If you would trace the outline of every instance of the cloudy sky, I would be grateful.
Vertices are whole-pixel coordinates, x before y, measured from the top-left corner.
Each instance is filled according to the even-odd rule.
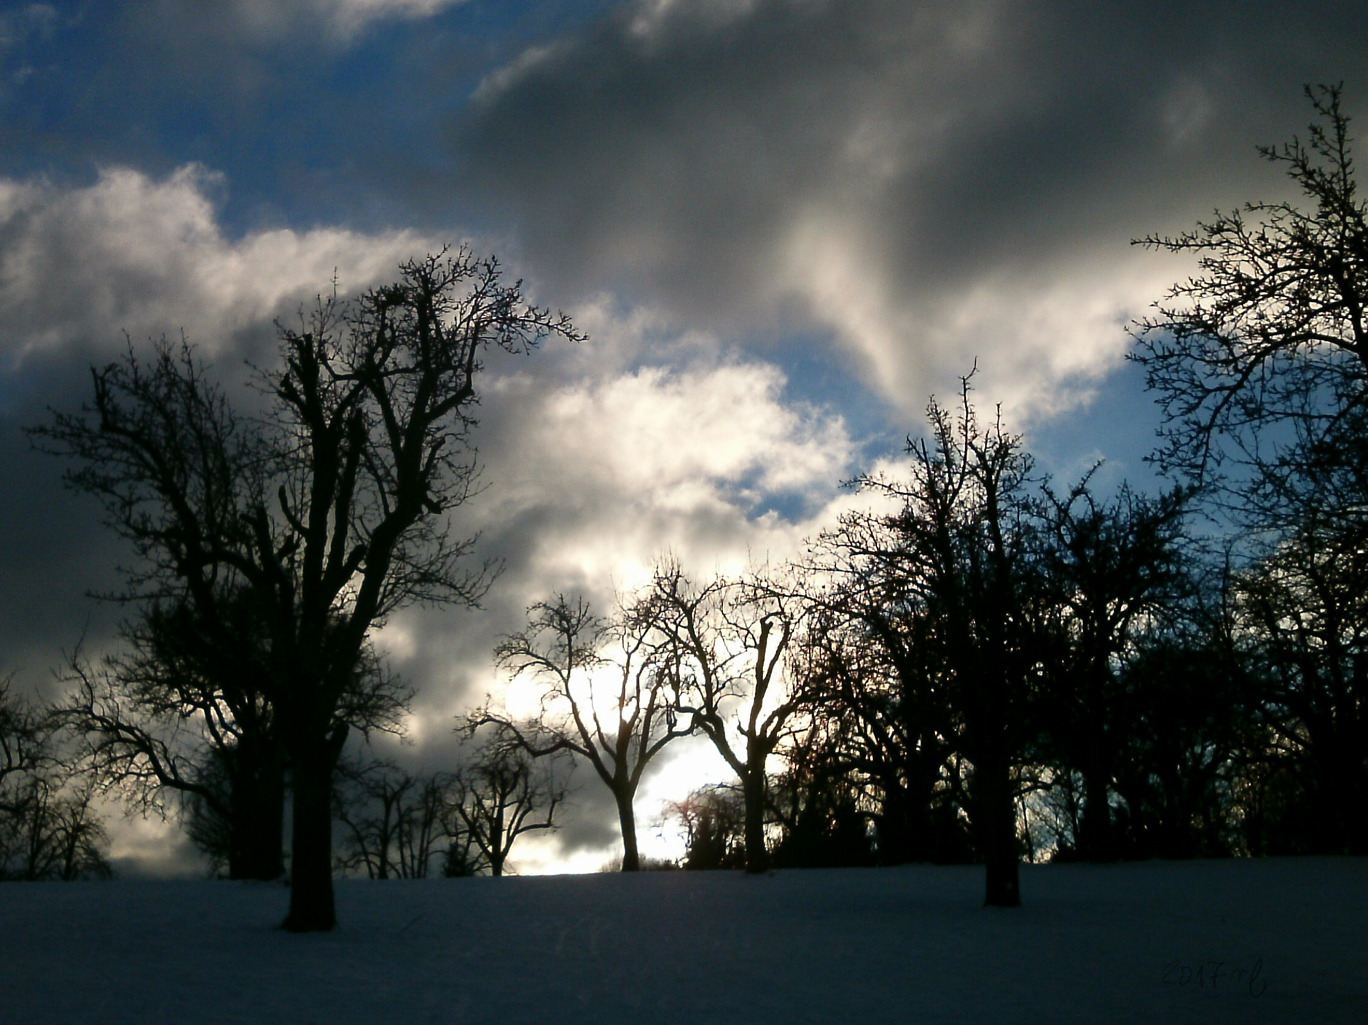
[[[124,342],[183,331],[226,378],[271,348],[274,323],[336,279],[345,292],[388,278],[399,261],[460,240],[499,255],[541,303],[570,311],[590,341],[489,364],[479,441],[490,487],[466,518],[507,568],[482,613],[412,612],[392,622],[382,639],[399,669],[421,689],[406,757],[434,768],[450,753],[450,717],[500,686],[489,651],[530,601],[569,588],[605,605],[669,549],[700,575],[793,553],[849,499],[839,482],[897,457],[931,394],[949,396],[977,359],[979,403],[998,403],[1047,469],[1067,479],[1103,458],[1112,477],[1142,481],[1157,413],[1124,360],[1128,325],[1189,268],[1129,240],[1183,229],[1218,208],[1286,196],[1285,181],[1254,149],[1306,131],[1305,83],[1344,82],[1350,115],[1368,106],[1368,9],[1360,3],[919,2],[911,0],[156,0],[0,4],[0,457],[7,486],[0,493],[3,668],[29,689],[45,689],[64,649],[108,645],[117,613],[85,597],[115,583],[122,553],[86,502],[61,490],[59,465],[31,452],[19,429],[86,397],[89,366],[117,356]],[[582,866],[603,861],[614,824],[585,772],[576,823],[537,859]],[[637,814],[648,825],[672,786],[664,777],[644,793]]]

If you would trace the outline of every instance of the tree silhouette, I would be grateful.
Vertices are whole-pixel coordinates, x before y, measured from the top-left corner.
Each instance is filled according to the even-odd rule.
[[[1039,712],[1050,747],[1082,778],[1082,814],[1074,844],[1077,855],[1092,860],[1110,860],[1119,854],[1113,831],[1111,794],[1124,742],[1135,724],[1121,717],[1128,704],[1118,670],[1144,630],[1155,627],[1175,605],[1186,582],[1181,566],[1184,514],[1190,493],[1179,488],[1156,498],[1145,498],[1123,485],[1108,503],[1097,500],[1086,478],[1061,497],[1047,492],[1043,565],[1058,615],[1059,637],[1049,684]]]
[[[334,797],[335,814],[342,828],[344,838],[337,864],[344,869],[364,869],[370,879],[425,879],[432,870],[433,862],[454,839],[450,811],[453,783],[450,774],[412,775],[388,761],[359,762],[344,758],[340,763]]]
[[[502,876],[514,842],[525,833],[556,829],[555,813],[566,797],[566,788],[556,767],[546,758],[535,764],[530,753],[505,733],[496,733],[472,751],[469,758],[454,775],[451,788],[451,808],[464,833],[473,843],[493,876]]]
[[[869,551],[870,563],[895,586],[896,600],[928,654],[955,716],[956,748],[968,762],[967,807],[986,872],[986,904],[1016,907],[1020,902],[1015,769],[1031,734],[1031,703],[1038,675],[1042,586],[1037,555],[1039,527],[1031,462],[1019,438],[1006,432],[999,417],[986,427],[980,424],[969,399],[969,378],[964,378],[960,410],[954,415],[932,400],[928,408],[929,437],[909,441],[910,468],[906,479],[870,475],[859,479],[861,490],[891,501],[897,509],[882,518],[888,546]]]
[[[17,788],[21,777],[37,768],[45,758],[44,731],[39,718],[30,708],[11,692],[11,678],[0,679],[0,814],[14,814],[26,801]]]
[[[300,330],[282,329],[280,365],[262,373],[260,384],[269,407],[265,424],[242,427],[223,396],[208,385],[188,354],[179,360],[163,347],[150,374],[132,357],[94,373],[95,400],[78,415],[55,414],[50,424],[33,432],[40,444],[78,462],[68,480],[103,500],[108,521],[132,542],[144,565],[130,576],[131,595],[145,600],[167,592],[193,602],[216,652],[228,653],[237,639],[217,611],[221,595],[244,587],[260,617],[270,650],[259,686],[270,702],[290,770],[293,799],[290,908],[284,926],[295,931],[330,929],[336,924],[331,871],[333,771],[351,728],[347,697],[363,687],[363,657],[371,631],[413,601],[473,605],[488,584],[488,569],[466,568],[474,539],[452,539],[448,514],[474,495],[477,474],[472,441],[477,376],[488,346],[524,353],[550,333],[578,338],[568,319],[527,304],[518,284],[504,284],[498,263],[462,250],[403,264],[399,280],[351,301],[323,300]]]
[[[164,811],[163,789],[180,794],[188,810],[192,836],[213,859],[224,863],[231,878],[275,879],[284,873],[282,832],[285,794],[285,755],[274,728],[272,709],[260,687],[264,635],[236,621],[230,629],[241,643],[221,659],[212,644],[205,644],[191,603],[150,602],[137,622],[124,626],[129,650],[91,665],[73,656],[68,673],[71,690],[57,712],[63,721],[86,738],[86,757],[93,774],[106,786],[121,787],[145,809]],[[220,601],[218,608],[227,618],[250,618],[250,602]]]
[[[666,820],[677,820],[685,829],[686,852],[682,867],[687,870],[712,870],[748,867],[744,801],[735,786],[720,786],[712,785],[697,789],[681,800],[666,803],[664,815]]]
[[[112,874],[105,853],[110,838],[92,806],[95,791],[89,779],[72,770],[69,758],[61,751],[58,718],[39,713],[10,693],[10,680],[0,681],[0,879],[24,880],[102,878]]]
[[[875,860],[868,829],[867,786],[847,755],[848,738],[842,735],[850,720],[839,715],[810,716],[805,728],[793,735],[780,751],[784,766],[770,785],[772,807],[781,831],[771,859],[777,867],[837,867],[868,866]]]
[[[700,587],[691,583],[677,563],[670,562],[656,570],[643,610],[660,636],[659,657],[680,699],[680,713],[687,716],[710,740],[737,777],[743,798],[745,863],[748,872],[762,873],[770,866],[764,825],[768,808],[768,760],[790,734],[804,697],[783,672],[783,664],[795,626],[798,601],[756,580],[730,582],[720,578]]]
[[[1199,274],[1174,286],[1154,316],[1138,323],[1138,344],[1131,358],[1143,367],[1167,414],[1156,459],[1164,470],[1224,487],[1225,500],[1266,524],[1285,499],[1284,486],[1317,459],[1334,457],[1341,441],[1362,435],[1368,391],[1368,205],[1358,196],[1348,116],[1343,112],[1339,86],[1305,90],[1317,116],[1306,139],[1258,150],[1264,158],[1281,166],[1313,207],[1306,210],[1290,202],[1253,202],[1174,237],[1150,236],[1140,244],[1198,258]]]
[[[622,872],[640,871],[641,863],[637,842],[634,798],[646,768],[668,743],[690,732],[692,724],[679,727],[677,682],[661,669],[650,644],[654,627],[647,607],[625,605],[611,622],[597,618],[584,600],[569,601],[564,595],[529,607],[527,628],[501,641],[495,652],[496,663],[515,678],[526,673],[546,687],[541,720],[523,725],[487,707],[469,718],[468,729],[494,723],[514,743],[536,758],[566,750],[588,761],[615,801],[624,848]]]
[[[1274,551],[1237,576],[1234,583],[1242,641],[1258,675],[1269,682],[1264,711],[1282,755],[1293,767],[1306,799],[1304,833],[1310,853],[1368,854],[1368,828],[1363,815],[1368,805],[1368,621],[1368,536],[1363,523],[1323,514],[1280,543]]]
[[[960,860],[961,835],[952,813],[947,819],[950,802],[960,800],[958,775],[951,768],[957,722],[935,645],[931,642],[915,579],[907,574],[898,521],[878,511],[860,509],[843,514],[839,526],[818,536],[806,577],[826,584],[812,588],[800,641],[802,686],[814,716],[825,723],[827,735],[840,740],[831,755],[840,761],[833,779],[854,773],[873,791],[879,860],[884,863]]]
[[[1365,771],[1363,619],[1359,573],[1368,495],[1368,205],[1358,192],[1350,126],[1339,85],[1306,89],[1316,117],[1306,136],[1259,152],[1285,170],[1307,204],[1255,202],[1173,238],[1150,237],[1143,244],[1198,257],[1199,274],[1173,287],[1154,317],[1140,323],[1135,354],[1168,414],[1157,459],[1161,468],[1213,486],[1217,502],[1234,511],[1243,530],[1241,551],[1253,561],[1236,575],[1234,597],[1251,677],[1269,682],[1261,713],[1268,749],[1282,749],[1281,756],[1254,758],[1265,790],[1295,817],[1310,816],[1292,831],[1309,836],[1316,850],[1368,850],[1359,820],[1367,795]]]

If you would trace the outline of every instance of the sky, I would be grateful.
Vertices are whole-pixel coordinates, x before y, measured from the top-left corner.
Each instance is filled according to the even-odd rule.
[[[1066,483],[1102,459],[1104,479],[1153,486],[1146,456],[1160,417],[1127,353],[1129,325],[1193,268],[1131,240],[1174,233],[1248,200],[1289,198],[1287,179],[1255,149],[1304,134],[1312,115],[1305,84],[1342,82],[1350,117],[1368,107],[1368,10],[1360,3],[914,2],[910,0],[156,0],[135,3],[68,2],[0,4],[0,469],[9,485],[0,492],[0,667],[29,691],[52,695],[63,652],[110,650],[120,611],[88,596],[116,588],[128,557],[89,501],[62,489],[60,464],[32,451],[22,429],[87,397],[90,369],[154,338],[183,332],[226,381],[241,381],[246,360],[270,358],[276,328],[335,280],[344,294],[393,278],[401,260],[462,242],[499,257],[538,303],[569,312],[589,340],[487,363],[478,438],[487,489],[459,521],[505,569],[480,611],[407,610],[378,637],[394,666],[419,690],[402,759],[434,769],[452,756],[454,715],[506,689],[489,656],[529,603],[567,590],[606,610],[668,551],[699,577],[789,557],[858,498],[840,485],[860,473],[899,466],[905,437],[919,431],[928,397],[952,398],[971,367],[979,408],[999,406],[1045,470]],[[616,838],[611,804],[582,770],[574,818],[526,866],[588,866],[605,861]],[[666,767],[637,803],[645,849],[663,798],[678,796],[686,774]],[[123,826],[124,853],[164,844],[156,827]]]

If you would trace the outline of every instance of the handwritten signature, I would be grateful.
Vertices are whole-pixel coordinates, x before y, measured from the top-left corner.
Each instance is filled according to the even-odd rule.
[[[1177,958],[1164,964],[1161,976],[1162,983],[1180,988],[1192,988],[1204,990],[1246,991],[1249,996],[1257,998],[1263,995],[1269,985],[1262,958],[1257,959],[1250,965],[1217,960],[1192,960]]]

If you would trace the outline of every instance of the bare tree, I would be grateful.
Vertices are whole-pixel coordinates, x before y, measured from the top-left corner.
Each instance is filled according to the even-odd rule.
[[[474,539],[453,539],[449,514],[476,493],[477,472],[472,441],[477,377],[488,346],[524,353],[549,334],[578,338],[569,320],[526,303],[519,284],[504,284],[499,265],[463,250],[403,264],[399,280],[348,303],[324,300],[300,330],[282,329],[280,365],[261,374],[269,420],[250,429],[240,426],[224,397],[208,385],[190,358],[162,350],[151,374],[132,357],[94,373],[95,400],[78,415],[59,414],[33,434],[42,446],[78,461],[70,483],[102,499],[109,522],[132,542],[145,567],[131,575],[131,597],[144,600],[169,593],[195,603],[216,653],[230,653],[237,639],[215,610],[224,588],[245,588],[260,616],[269,651],[259,685],[270,702],[290,768],[293,798],[290,909],[284,924],[292,931],[331,929],[336,922],[331,873],[333,771],[352,726],[344,707],[357,689],[369,634],[395,611],[415,601],[474,605],[489,582],[489,568],[466,568]]]
[[[1078,855],[1091,860],[1109,860],[1117,856],[1110,797],[1128,737],[1136,725],[1119,717],[1127,703],[1120,669],[1144,632],[1156,628],[1174,609],[1188,582],[1182,568],[1183,519],[1192,492],[1178,488],[1155,498],[1145,498],[1123,485],[1109,502],[1100,502],[1089,486],[1090,474],[1061,497],[1046,489],[1046,521],[1042,557],[1059,635],[1041,714],[1047,746],[1082,778],[1084,795],[1079,833],[1074,837]]]
[[[746,842],[744,838],[745,816],[743,801],[734,786],[711,785],[697,789],[681,800],[667,803],[664,812],[665,821],[677,820],[685,829],[686,852],[682,867],[687,870],[709,870],[738,868],[747,865]]]
[[[153,604],[123,630],[129,649],[90,665],[77,654],[69,660],[67,696],[54,711],[61,721],[84,738],[84,762],[103,788],[119,790],[145,813],[167,814],[166,793],[179,795],[189,837],[231,878],[275,879],[284,874],[283,841],[287,761],[274,707],[260,683],[267,671],[263,657],[269,649],[242,593],[235,602],[219,601],[218,612],[240,644],[222,662],[191,607]],[[367,735],[376,730],[395,733],[410,693],[366,646],[354,685],[337,710],[338,717]]]
[[[1363,815],[1368,803],[1368,598],[1368,538],[1362,524],[1325,517],[1312,522],[1235,578],[1234,589],[1241,645],[1259,677],[1268,682],[1263,712],[1274,739],[1274,758],[1290,767],[1302,794],[1299,829],[1308,854],[1368,854],[1368,826]]]
[[[38,767],[44,757],[43,729],[38,716],[16,696],[11,693],[11,677],[0,680],[0,814],[16,814],[25,802],[20,783],[21,778]]]
[[[1301,202],[1254,202],[1175,237],[1142,239],[1148,246],[1198,257],[1199,273],[1174,286],[1153,317],[1140,323],[1135,359],[1166,409],[1165,445],[1156,456],[1162,469],[1218,486],[1221,501],[1237,515],[1249,564],[1238,576],[1236,594],[1250,659],[1273,683],[1265,711],[1270,741],[1289,756],[1272,760],[1298,780],[1282,803],[1317,812],[1305,827],[1319,850],[1368,850],[1361,823],[1368,744],[1362,709],[1368,700],[1361,570],[1363,540],[1368,529],[1368,204],[1358,190],[1350,124],[1339,85],[1306,89],[1316,116],[1306,136],[1259,152],[1282,168],[1301,194]]]
[[[285,804],[285,755],[275,729],[273,709],[258,685],[262,670],[245,671],[254,654],[263,651],[261,635],[245,635],[230,661],[218,662],[212,648],[201,648],[191,609],[150,605],[139,622],[124,627],[130,650],[90,664],[77,653],[68,661],[68,694],[56,710],[63,722],[84,738],[87,765],[103,787],[120,789],[144,810],[165,814],[164,792],[179,794],[188,813],[192,838],[217,862],[223,862],[231,878],[275,879],[284,874],[283,823]]]
[[[622,871],[641,870],[633,800],[646,768],[667,744],[691,731],[692,723],[680,726],[678,718],[679,697],[673,679],[660,668],[650,644],[654,627],[650,617],[633,604],[622,608],[611,622],[597,618],[584,600],[569,601],[564,595],[529,607],[527,628],[500,642],[495,652],[496,663],[515,678],[527,673],[546,687],[541,720],[523,725],[487,707],[470,718],[473,728],[492,723],[535,758],[566,750],[587,760],[612,795],[617,809],[624,847]]]
[[[1311,460],[1340,459],[1339,445],[1362,435],[1368,397],[1368,207],[1357,191],[1348,116],[1344,113],[1339,86],[1306,89],[1317,116],[1306,139],[1258,150],[1264,158],[1281,166],[1311,206],[1308,210],[1289,202],[1253,202],[1174,237],[1150,236],[1140,244],[1198,258],[1199,273],[1173,287],[1153,317],[1138,322],[1136,360],[1165,409],[1164,444],[1156,455],[1160,468],[1209,483],[1225,483],[1225,499],[1266,526],[1269,515],[1297,497],[1287,490]],[[1224,474],[1222,464],[1234,464],[1235,474]]]
[[[28,774],[21,784],[23,800],[13,813],[0,817],[0,878],[14,878],[32,881],[52,879],[66,881],[90,878],[108,878],[112,873],[106,854],[109,843],[107,831],[92,807],[94,792],[89,782],[76,775],[60,771],[54,764],[45,771]]]
[[[805,627],[798,637],[799,674],[816,727],[831,739],[825,747],[838,764],[806,773],[810,780],[858,778],[871,793],[880,862],[959,860],[963,839],[951,804],[964,801],[951,765],[957,725],[951,690],[942,672],[928,617],[922,615],[917,578],[907,572],[898,520],[874,510],[853,510],[843,516],[837,528],[823,532],[812,546]]]
[[[337,863],[344,869],[364,869],[370,879],[411,879],[428,877],[434,860],[451,840],[448,812],[453,798],[453,778],[443,773],[415,776],[388,761],[350,762],[344,759],[340,764],[335,792],[335,815],[343,827],[344,837]]]
[[[538,765],[525,747],[497,733],[475,749],[454,776],[451,789],[451,807],[465,833],[474,843],[493,876],[502,876],[514,842],[525,833],[556,829],[555,815],[566,796],[566,785],[560,777],[565,771],[548,758],[540,759]]]
[[[34,710],[10,694],[10,680],[0,681],[0,879],[13,878],[29,880],[105,877],[111,874],[105,853],[109,837],[92,807],[93,789],[90,780],[74,770],[60,746],[57,718]]]
[[[844,715],[818,714],[815,708],[809,710],[804,727],[780,749],[783,767],[770,784],[771,802],[781,833],[772,856],[774,863],[783,867],[849,867],[870,865],[874,861],[868,824],[874,804],[866,776],[855,768],[848,754],[850,718]]]
[[[795,627],[798,601],[757,580],[730,582],[719,578],[703,586],[694,586],[677,563],[670,562],[656,570],[646,608],[657,632],[662,635],[658,656],[680,698],[680,709],[710,740],[739,780],[744,804],[745,863],[748,872],[763,873],[769,866],[765,829],[769,759],[789,735],[804,698],[782,668]]]
[[[1020,904],[1015,769],[1031,735],[1030,704],[1039,662],[1036,633],[1041,591],[1036,557],[1039,523],[1033,495],[1032,464],[1018,437],[1006,432],[999,417],[987,426],[981,425],[969,400],[969,379],[963,379],[961,408],[955,415],[932,401],[928,408],[929,437],[909,442],[910,468],[906,479],[877,476],[860,478],[860,488],[895,502],[897,510],[882,517],[886,545],[869,552],[871,567],[886,578],[905,625],[918,639],[955,716],[955,748],[968,762],[967,804],[979,852],[986,866],[986,905],[1013,906]]]

